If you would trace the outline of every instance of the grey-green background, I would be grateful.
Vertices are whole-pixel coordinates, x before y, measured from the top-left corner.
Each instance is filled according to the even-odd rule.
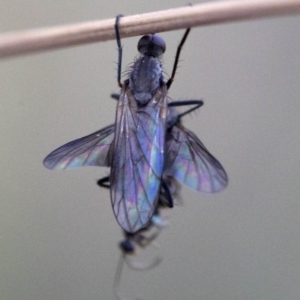
[[[227,189],[218,195],[205,195],[182,187],[184,205],[167,212],[170,225],[158,238],[160,249],[151,248],[145,253],[140,251],[141,259],[150,259],[158,253],[164,254],[164,260],[157,268],[146,272],[132,272],[125,267],[122,280],[122,291],[127,298],[178,300],[186,299],[221,300],[300,300],[300,222],[299,218],[300,164],[300,122],[299,118],[300,104],[300,16],[294,16],[217,25],[193,29],[181,57],[180,67],[169,95],[174,99],[202,99],[206,102],[199,112],[185,118],[184,124],[198,135],[210,151],[221,161],[228,173],[230,181]],[[42,160],[48,153],[64,143],[88,134],[113,122],[117,103],[109,98],[109,93],[117,91],[115,64],[117,58],[116,43],[112,42],[92,44],[1,61],[0,70],[0,168],[0,244],[0,300],[83,300],[113,299],[112,286],[119,254],[117,243],[121,238],[121,232],[113,216],[108,191],[99,189],[95,183],[98,178],[108,174],[109,170],[104,168],[83,168],[71,171],[49,171],[43,167]],[[89,1],[12,0],[0,2],[0,25],[3,32],[28,28],[34,28],[114,17],[118,13],[128,15],[159,10],[186,5],[186,1]],[[168,46],[164,59],[165,70],[170,74],[176,47],[184,31],[162,33]],[[124,40],[124,69],[136,56],[137,37]]]

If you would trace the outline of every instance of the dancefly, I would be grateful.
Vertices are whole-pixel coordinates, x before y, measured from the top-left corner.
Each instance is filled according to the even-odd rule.
[[[189,32],[187,29],[178,48],[172,74],[169,80],[165,81],[162,74],[161,57],[165,50],[165,44],[161,37],[155,34],[143,36],[138,43],[138,49],[142,56],[133,65],[130,71],[129,78],[121,85],[121,65],[122,51],[118,26],[119,16],[116,20],[116,34],[119,51],[118,83],[121,88],[121,92],[118,102],[115,125],[111,125],[86,137],[71,142],[50,153],[44,160],[44,165],[50,169],[69,169],[81,166],[111,166],[110,183],[110,188],[112,207],[117,220],[123,229],[129,233],[134,233],[148,225],[157,207],[163,172],[174,177],[183,183],[197,190],[210,193],[219,191],[227,185],[227,174],[220,164],[206,149],[195,135],[180,125],[180,116],[172,106],[188,105],[193,104],[185,101],[168,103],[167,92],[173,82],[181,49]]]
[[[160,36],[153,34],[143,36],[138,43],[138,47],[141,57],[134,62],[128,78],[121,84],[121,70],[122,50],[118,25],[120,16],[117,16],[115,25],[117,42],[119,51],[118,78],[118,83],[121,88],[121,92],[117,107],[115,125],[113,129],[114,135],[110,135],[112,128],[108,127],[103,131],[91,135],[87,139],[92,141],[99,138],[100,142],[94,151],[85,157],[84,153],[75,159],[76,150],[68,149],[69,160],[68,167],[82,165],[92,165],[111,166],[110,182],[111,186],[110,191],[113,210],[119,224],[126,232],[133,233],[146,226],[149,222],[157,205],[165,157],[165,140],[167,113],[167,92],[173,82],[181,48],[189,32],[188,28],[178,49],[171,78],[166,83],[164,79],[161,58],[165,50],[165,42]],[[55,151],[45,158],[44,165],[48,168],[63,168],[64,163],[56,159],[67,149],[63,147]],[[79,143],[75,141],[65,145],[71,148]],[[82,150],[88,145],[84,142]],[[102,160],[105,155],[106,161]]]

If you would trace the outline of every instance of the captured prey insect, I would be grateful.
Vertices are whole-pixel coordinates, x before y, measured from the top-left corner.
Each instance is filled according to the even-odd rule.
[[[160,215],[160,204],[158,201],[158,206],[153,215],[149,224],[145,227],[132,234],[123,231],[124,235],[124,240],[119,243],[121,254],[118,262],[113,285],[113,289],[117,300],[125,300],[120,290],[122,274],[124,263],[131,269],[137,271],[146,271],[156,267],[160,264],[163,258],[160,254],[153,257],[151,261],[141,261],[141,259],[137,260],[135,256],[137,248],[144,249],[153,246],[154,242],[159,235],[162,229],[168,225],[167,221],[163,219]]]
[[[116,34],[119,51],[118,80],[121,92],[118,102],[115,125],[112,125],[90,135],[71,142],[50,153],[44,160],[44,165],[50,169],[69,169],[81,166],[111,166],[110,183],[111,202],[117,221],[126,232],[133,233],[148,225],[157,206],[162,180],[162,175],[164,171],[189,186],[200,191],[211,193],[219,191],[227,185],[227,177],[226,173],[220,164],[206,149],[194,134],[180,126],[176,119],[178,115],[173,106],[194,104],[185,101],[168,103],[167,92],[173,82],[181,49],[191,29],[187,29],[177,50],[175,61],[171,77],[167,82],[163,78],[160,58],[165,50],[165,44],[162,38],[154,34],[143,36],[138,43],[138,49],[142,56],[133,65],[128,79],[120,84],[122,51],[118,26],[119,16],[116,21]],[[167,122],[175,123],[170,127]]]
[[[161,187],[158,203],[155,211],[146,227],[142,228],[134,233],[129,233],[123,230],[124,239],[119,244],[121,252],[120,258],[117,267],[113,287],[116,299],[121,300],[125,299],[120,291],[122,274],[124,263],[131,269],[137,271],[145,271],[153,268],[160,264],[163,258],[159,255],[155,256],[151,261],[142,261],[135,256],[137,253],[137,249],[144,249],[150,246],[155,246],[154,243],[162,230],[168,225],[168,221],[160,214],[163,209],[173,207],[174,198],[179,198],[180,185],[172,176],[163,176],[163,183]],[[100,187],[110,188],[109,181],[109,177],[104,177],[97,182]]]

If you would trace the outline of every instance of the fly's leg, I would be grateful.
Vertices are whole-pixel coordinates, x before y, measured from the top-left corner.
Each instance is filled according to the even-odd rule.
[[[110,183],[109,185],[110,178],[111,177],[107,176],[105,177],[104,177],[100,179],[97,181],[97,185],[99,185],[101,187],[106,188],[110,188]]]
[[[174,204],[173,198],[171,194],[170,190],[168,186],[164,180],[162,180],[162,187],[164,190],[164,194],[163,194],[166,199],[168,203],[168,207],[171,208],[173,208]],[[161,193],[162,195],[162,190]]]
[[[185,32],[183,37],[179,45],[178,46],[177,50],[173,67],[172,74],[168,81],[167,82],[167,89],[169,89],[171,85],[174,80],[175,75],[179,59],[182,48],[185,42],[190,31],[190,28],[187,28]]]
[[[205,103],[201,100],[181,100],[177,101],[168,103],[168,107],[186,106],[191,105],[195,105],[192,108],[180,114],[179,113],[179,118],[180,118],[188,114],[202,106]],[[120,94],[116,93],[113,93],[110,95],[112,99],[119,100]]]
[[[120,35],[119,30],[119,22],[120,18],[124,15],[118,15],[116,16],[115,25],[115,31],[116,39],[118,50],[118,61],[117,78],[118,84],[120,88],[122,88],[121,77],[122,58],[122,48]]]
[[[177,101],[168,103],[168,107],[186,106],[190,105],[194,105],[195,106],[178,115],[178,121],[184,116],[191,113],[193,111],[194,111],[203,105],[205,103],[201,100],[189,100],[183,101]]]
[[[194,107],[191,108],[180,114],[178,114],[176,123],[178,123],[183,116],[187,115],[196,110],[204,104],[205,103],[201,100],[180,100],[178,101],[168,103],[168,107],[172,107],[183,106],[193,105]],[[119,100],[120,94],[116,93],[113,93],[110,95],[112,99]],[[172,207],[174,206],[169,206]]]
[[[118,101],[120,96],[121,95],[117,93],[113,93],[109,96],[111,96],[111,98]]]

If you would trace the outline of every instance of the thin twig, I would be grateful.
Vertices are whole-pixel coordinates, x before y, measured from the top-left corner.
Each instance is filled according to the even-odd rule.
[[[198,26],[259,18],[276,16],[300,13],[300,0],[232,0],[230,1],[221,1],[201,4],[156,12],[124,17],[120,21],[120,33],[123,38],[157,32],[161,32]],[[114,28],[115,18],[101,21],[94,21],[76,24],[31,30],[22,32],[8,33],[0,35],[0,58],[19,55],[34,52],[88,43],[111,40],[115,39],[115,35]]]

